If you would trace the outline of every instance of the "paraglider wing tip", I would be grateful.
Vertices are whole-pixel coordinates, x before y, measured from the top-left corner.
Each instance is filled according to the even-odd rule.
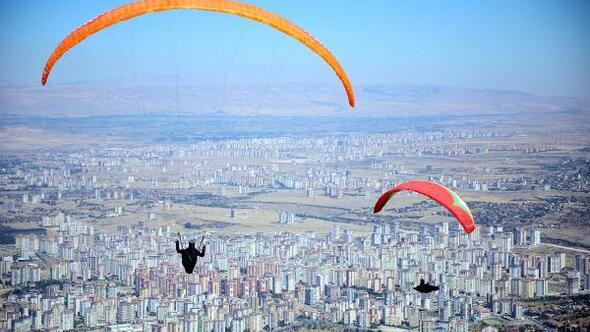
[[[356,107],[355,106],[355,98],[354,93],[352,90],[352,88],[346,88],[346,92],[349,106],[352,108]]]
[[[49,76],[48,65],[46,64],[44,69],[42,73],[41,80],[42,85],[45,86],[47,82],[48,76]]]
[[[373,213],[375,214],[381,211],[383,207],[383,204],[381,202],[382,198],[379,198],[375,204],[374,208],[373,209]]]
[[[466,229],[464,229],[467,234],[468,234],[472,233],[475,229],[476,226],[474,225],[469,225],[464,228]]]
[[[394,193],[390,190],[381,195],[375,204],[374,208],[373,213],[376,213],[381,212],[385,205],[393,194]]]
[[[49,72],[47,68],[45,68],[42,74],[41,81],[42,85],[45,86],[47,82],[49,76]]]

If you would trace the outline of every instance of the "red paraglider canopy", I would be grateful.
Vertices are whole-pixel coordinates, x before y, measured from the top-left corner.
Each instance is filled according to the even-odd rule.
[[[398,185],[384,193],[377,201],[374,208],[374,213],[380,212],[392,196],[400,191],[407,190],[419,193],[432,199],[447,209],[459,222],[467,234],[471,233],[475,228],[473,216],[465,202],[455,193],[449,189],[433,182],[421,180],[413,180]]]

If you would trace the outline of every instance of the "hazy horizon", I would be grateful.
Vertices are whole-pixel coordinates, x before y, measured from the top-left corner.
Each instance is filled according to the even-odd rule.
[[[307,30],[330,49],[348,72],[354,86],[373,84],[405,84],[449,86],[464,88],[512,90],[543,96],[590,97],[590,14],[590,4],[584,1],[547,1],[449,3],[376,1],[367,3],[300,1],[296,2],[256,1],[252,3],[283,16]],[[165,77],[213,85],[258,84],[270,85],[291,82],[337,84],[337,79],[330,70],[307,49],[281,34],[249,21],[225,15],[188,11],[176,11],[155,15],[149,15],[126,22],[96,34],[68,53],[57,66],[48,85],[105,79],[140,86],[154,77]],[[67,33],[93,17],[126,1],[81,2],[64,0],[47,3],[27,1],[0,3],[0,44],[4,50],[0,56],[0,79],[8,82],[38,84],[45,59]]]

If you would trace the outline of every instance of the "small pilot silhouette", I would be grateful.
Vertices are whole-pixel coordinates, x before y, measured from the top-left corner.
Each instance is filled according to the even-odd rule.
[[[414,287],[415,290],[421,293],[429,293],[440,289],[438,288],[440,287],[431,285],[429,283],[425,283],[424,279],[422,279],[421,278],[420,283],[418,286]]]
[[[186,273],[192,274],[195,266],[199,257],[205,256],[206,246],[202,246],[202,251],[197,250],[195,247],[195,242],[191,240],[188,247],[184,249],[180,249],[179,240],[176,240],[176,251],[182,255],[182,263],[185,269]]]

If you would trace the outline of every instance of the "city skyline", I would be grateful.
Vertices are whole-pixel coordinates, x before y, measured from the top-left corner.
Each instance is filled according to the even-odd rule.
[[[551,129],[533,124],[517,131],[512,123],[497,122],[492,126],[456,126],[470,117],[433,120],[433,128],[398,127],[387,133],[342,133],[337,127],[325,133],[304,134],[303,119],[282,135],[246,137],[234,133],[233,138],[179,138],[170,142],[160,142],[159,133],[148,128],[144,135],[123,134],[139,126],[113,117],[106,133],[99,122],[85,125],[87,137],[77,142],[74,131],[58,127],[40,132],[44,139],[12,142],[1,146],[4,157],[0,175],[0,214],[4,219],[1,271],[6,316],[0,316],[1,327],[14,330],[45,329],[172,329],[176,331],[241,331],[366,328],[467,331],[473,329],[525,326],[542,329],[588,323],[586,313],[590,280],[587,214],[590,168],[585,148],[589,140],[576,134],[584,125],[573,112],[547,114],[562,117],[564,127]],[[374,202],[387,188],[416,177],[434,181],[459,192],[472,211],[477,227],[469,236],[446,210],[422,196],[401,193],[380,214],[372,214]],[[185,274],[173,244],[182,233],[183,243],[206,235],[207,254],[198,260],[194,274]],[[422,278],[440,287],[439,291],[423,295],[413,289]],[[176,127],[173,121],[158,124],[163,132]],[[21,119],[21,126],[36,127],[35,120]],[[101,140],[100,133],[116,135],[116,141]],[[567,312],[570,305],[579,305],[579,311]],[[480,115],[471,120],[491,119]],[[78,128],[84,123],[68,122]]]

